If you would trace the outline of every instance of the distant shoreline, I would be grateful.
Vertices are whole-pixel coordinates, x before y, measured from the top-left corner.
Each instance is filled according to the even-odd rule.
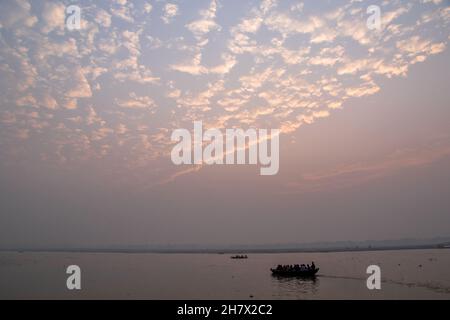
[[[142,249],[92,249],[80,248],[68,249],[64,248],[46,249],[0,249],[0,252],[33,253],[97,253],[117,253],[140,254],[233,254],[237,253],[254,254],[266,254],[289,253],[326,253],[349,252],[361,252],[384,251],[407,250],[441,249],[450,249],[450,246],[446,245],[418,245],[416,246],[402,246],[380,247],[331,248],[312,248],[308,249],[298,248],[246,248],[239,249],[235,248],[223,249],[149,249],[146,250]]]

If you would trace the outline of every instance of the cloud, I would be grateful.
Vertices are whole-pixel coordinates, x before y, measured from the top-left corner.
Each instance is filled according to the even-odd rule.
[[[72,110],[77,109],[77,99],[67,99],[64,104],[63,106],[65,109]]]
[[[28,106],[35,107],[37,106],[37,102],[35,98],[31,95],[27,95],[21,97],[16,100],[16,105],[19,106]]]
[[[174,173],[170,174],[168,177],[164,178],[158,182],[153,185],[154,187],[170,183],[174,181],[178,178],[184,175],[190,174],[196,172],[198,172],[202,167],[202,165],[193,165],[195,166],[191,166],[184,169],[179,170]]]
[[[53,110],[57,109],[58,105],[57,101],[50,95],[49,94],[45,94],[42,100],[42,105],[47,108]]]
[[[345,51],[344,47],[343,47],[339,45],[338,46],[331,48],[324,48],[320,50],[319,54],[314,56],[308,60],[309,63],[313,65],[332,66],[339,62],[343,62],[344,53]],[[340,74],[348,73],[346,71],[342,72],[342,70]],[[338,73],[339,75],[339,70]]]
[[[374,65],[375,64],[375,60],[365,59],[358,59],[360,60],[355,60],[348,62],[337,70],[338,75],[353,74],[357,73],[358,72],[363,71],[368,69],[370,65]]]
[[[15,1],[9,1],[2,3],[2,9],[0,12],[0,25],[5,28],[18,27],[25,26],[29,28],[33,27],[38,22],[38,18],[31,13],[31,6],[29,2],[25,0],[17,0]]]
[[[257,2],[248,2],[248,6],[234,6],[225,1],[209,1],[193,4],[158,2],[153,3],[118,0],[106,5],[92,4],[83,10],[84,29],[79,32],[64,32],[64,5],[58,1],[41,4],[19,0],[6,2],[0,13],[0,73],[2,104],[1,121],[16,129],[28,129],[27,133],[45,141],[49,151],[63,144],[57,151],[58,155],[68,161],[84,150],[83,160],[111,153],[119,155],[127,149],[129,167],[149,165],[150,161],[161,162],[169,147],[162,137],[173,129],[199,119],[209,126],[243,126],[280,128],[284,134],[293,134],[299,127],[333,116],[334,110],[344,108],[347,99],[365,97],[380,92],[380,81],[386,78],[406,77],[412,66],[446,50],[449,37],[445,32],[450,22],[450,10],[441,4],[403,4],[399,2],[384,2],[382,13],[384,29],[376,32],[368,30],[366,23],[367,16],[360,3],[330,4],[329,9],[315,10],[315,4],[289,3],[268,0]],[[2,139],[12,145],[16,136],[4,134]],[[155,11],[162,7],[162,18]],[[59,135],[50,134],[55,129]]]
[[[64,57],[70,56],[79,57],[79,52],[75,38],[70,38],[61,42],[56,42],[50,41],[47,37],[42,39],[41,40],[41,44],[39,48],[37,53],[36,58],[44,62],[49,56]]]
[[[210,74],[226,74],[236,65],[237,61],[233,55],[227,54],[222,54],[222,58],[223,62],[221,64],[211,67],[206,67],[201,64],[201,60],[202,56],[199,52],[192,60],[184,63],[171,66],[171,69],[181,72],[186,73],[193,75]]]
[[[43,10],[42,17],[45,23],[44,27],[43,27],[41,32],[48,33],[56,29],[60,31],[64,30],[65,26],[65,6],[57,1],[56,3],[50,2],[45,2]]]
[[[194,108],[198,109],[202,111],[207,111],[211,109],[211,99],[223,90],[224,81],[218,81],[213,84],[209,83],[207,86],[207,89],[202,91],[197,94],[184,95],[177,99],[177,103],[184,106],[188,108]]]
[[[289,15],[281,13],[277,14],[272,14],[264,21],[266,26],[271,30],[278,32],[286,37],[292,34],[305,34],[312,33],[317,30],[324,26],[324,21],[320,18],[316,16],[310,16],[303,20],[292,19]]]
[[[97,13],[95,19],[96,22],[101,26],[106,28],[111,26],[111,16],[109,13],[102,9],[100,9]]]
[[[238,26],[237,25],[237,30],[244,33],[253,33],[257,32],[260,28],[263,22],[263,18],[260,16],[242,20]]]
[[[422,55],[431,55],[439,53],[445,50],[445,43],[442,42],[438,43],[432,43],[430,40],[422,39],[418,36],[412,36],[411,38],[403,40],[398,41],[396,45],[399,50],[404,53],[408,54],[409,56]]]
[[[117,7],[113,7],[110,9],[113,15],[127,22],[132,23],[134,22],[134,18],[132,16],[130,8],[127,5],[126,7],[127,2],[125,1],[120,1],[118,2],[119,6]]]
[[[327,42],[331,42],[337,37],[338,33],[334,30],[330,28],[324,28],[319,31],[312,34],[311,39],[311,43],[318,43]]]
[[[153,99],[148,96],[137,96],[136,93],[132,92],[129,95],[130,99],[123,100],[121,99],[117,99],[115,100],[117,104],[118,105],[123,108],[138,109],[149,109],[155,106],[155,101],[154,103]]]
[[[153,8],[153,6],[149,3],[145,3],[144,6],[144,10],[146,14],[147,12],[147,14],[151,12]]]
[[[213,30],[220,30],[220,26],[213,20],[216,16],[217,6],[216,0],[212,0],[210,6],[207,10],[201,10],[200,13],[201,19],[189,23],[186,27],[199,38],[203,36]]]
[[[264,0],[261,2],[260,9],[263,14],[267,14],[269,11],[277,6],[277,0]]]
[[[373,83],[369,83],[358,87],[351,87],[346,89],[346,93],[348,96],[355,97],[362,97],[367,95],[371,95],[378,92],[380,89],[380,87]]]
[[[115,73],[113,77],[117,80],[121,82],[127,82],[125,81],[135,82],[141,84],[159,83],[160,78],[156,77],[152,75],[151,71],[147,70],[142,70],[138,69],[138,70],[129,71],[125,72],[119,72]]]
[[[176,4],[168,3],[164,6],[163,11],[163,15],[161,18],[165,24],[168,24],[172,22],[173,18],[179,14],[179,9],[177,5]]]
[[[82,69],[80,68],[76,70],[75,71],[73,77],[74,83],[75,81],[75,86],[68,90],[67,94],[66,92],[66,97],[73,98],[87,98],[92,96],[92,93],[91,88],[88,82]]]

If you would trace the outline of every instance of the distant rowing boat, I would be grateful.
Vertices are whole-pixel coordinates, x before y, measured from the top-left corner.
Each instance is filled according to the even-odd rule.
[[[236,256],[232,256],[229,258],[234,259],[246,259],[248,258],[247,255],[234,255]]]
[[[319,271],[319,268],[304,270],[280,270],[271,268],[272,275],[276,276],[289,277],[315,277],[317,272]]]

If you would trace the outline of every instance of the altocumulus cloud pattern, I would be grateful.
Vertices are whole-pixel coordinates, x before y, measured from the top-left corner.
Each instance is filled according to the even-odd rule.
[[[144,169],[159,183],[171,180],[182,174],[199,168],[177,168],[170,163],[170,133],[177,128],[191,128],[194,120],[202,120],[205,127],[279,128],[283,135],[290,135],[301,126],[332,116],[336,109],[345,108],[346,100],[372,95],[380,91],[379,81],[386,78],[407,77],[410,67],[446,50],[449,38],[450,8],[447,1],[433,0],[380,2],[381,28],[375,31],[367,27],[369,1],[333,1],[326,4],[316,1],[199,1],[134,1],[118,0],[109,2],[89,1],[15,1],[1,1],[0,22],[0,142],[2,163],[41,161],[55,164],[74,165],[89,163],[106,163],[117,172],[135,174]],[[76,4],[81,8],[81,25],[79,30],[68,30],[65,23],[67,6]]]

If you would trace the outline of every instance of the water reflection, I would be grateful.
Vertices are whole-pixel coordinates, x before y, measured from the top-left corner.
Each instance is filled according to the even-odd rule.
[[[317,293],[320,282],[318,277],[309,278],[297,277],[283,277],[272,275],[272,284],[276,296],[284,297],[289,296],[287,297],[299,298],[307,296],[314,295]]]

